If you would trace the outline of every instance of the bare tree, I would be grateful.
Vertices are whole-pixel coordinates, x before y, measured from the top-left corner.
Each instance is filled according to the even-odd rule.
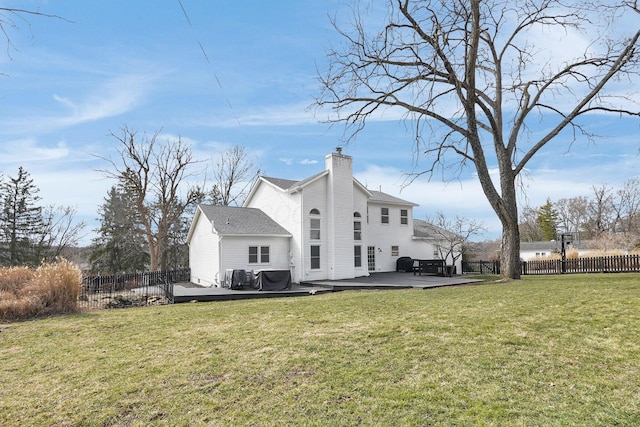
[[[48,18],[65,19],[60,16],[27,9],[14,8],[0,7],[0,31],[4,37],[6,42],[6,51],[7,57],[11,58],[11,51],[16,49],[12,41],[10,34],[11,31],[16,31],[21,27],[20,22],[29,27],[29,23],[25,17],[27,16],[44,17]]]
[[[593,193],[593,197],[588,205],[588,219],[585,225],[586,232],[592,239],[596,239],[603,235],[613,232],[613,228],[615,221],[615,213],[613,205],[613,189],[604,185],[592,187]]]
[[[106,159],[114,169],[101,171],[108,177],[116,179],[125,192],[131,196],[136,209],[139,221],[147,242],[150,260],[150,270],[167,269],[169,249],[168,245],[175,230],[181,227],[181,217],[188,207],[202,197],[198,190],[186,187],[186,181],[192,174],[190,169],[196,162],[192,157],[191,149],[179,138],[175,140],[168,140],[164,143],[157,142],[160,130],[151,135],[139,135],[136,131],[125,126],[118,132],[109,134],[117,141],[118,159]]]
[[[244,201],[247,195],[247,191],[258,176],[261,173],[247,157],[244,147],[236,146],[231,149],[221,154],[213,166],[213,185],[207,196],[211,203],[215,205],[241,205]]]
[[[559,225],[560,230],[568,233],[581,232],[585,230],[585,224],[587,224],[589,216],[589,207],[590,201],[586,197],[581,196],[577,197],[559,199],[554,205],[558,213]]]
[[[450,266],[455,266],[456,262],[462,257],[464,247],[471,238],[485,231],[484,226],[478,222],[457,216],[453,219],[446,217],[443,212],[438,212],[434,218],[428,218],[426,222],[432,225],[431,230],[433,242],[436,246],[441,258]]]
[[[517,180],[533,157],[564,130],[587,139],[595,137],[578,118],[594,112],[634,116],[640,115],[631,95],[612,85],[623,78],[627,88],[637,82],[639,56],[636,51],[640,32],[635,25],[626,36],[619,36],[622,29],[618,24],[624,11],[638,5],[597,1],[564,3],[560,0],[414,0],[389,0],[386,22],[380,30],[371,33],[361,10],[354,8],[353,28],[344,29],[334,20],[334,26],[345,39],[341,48],[330,51],[328,72],[320,78],[323,90],[317,101],[318,106],[332,108],[335,114],[328,121],[345,123],[348,140],[356,136],[370,120],[398,111],[410,122],[415,133],[415,154],[429,159],[429,164],[414,176],[431,175],[438,167],[460,169],[469,166],[474,169],[486,197],[502,224],[502,276],[519,279],[520,235],[518,225]],[[538,42],[542,33],[557,30],[560,34],[577,33],[590,38],[581,51],[577,45],[567,49],[574,57],[554,61]],[[495,181],[490,177],[495,167],[500,174]]]
[[[521,210],[519,228],[522,241],[529,242],[540,241],[544,238],[538,222],[538,209],[527,206]]]
[[[629,236],[636,239],[640,238],[640,179],[633,178],[626,181],[621,189],[616,192],[614,209],[616,218],[615,231]]]
[[[67,249],[78,246],[80,240],[83,236],[81,233],[86,225],[83,221],[77,222],[75,220],[77,209],[70,206],[55,206],[51,205],[43,210],[43,215],[45,227],[44,231],[46,236],[46,240],[45,244],[48,249],[48,258],[53,259],[59,256]]]

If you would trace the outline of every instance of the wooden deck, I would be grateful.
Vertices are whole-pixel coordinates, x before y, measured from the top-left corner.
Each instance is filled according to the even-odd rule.
[[[174,284],[174,303],[235,300],[244,299],[301,296],[307,296],[330,292],[334,292],[346,290],[400,289],[416,288],[425,289],[476,283],[481,280],[467,278],[463,276],[446,277],[419,275],[402,272],[389,272],[387,273],[374,273],[369,276],[350,279],[336,280],[309,281],[298,284],[292,284],[291,289],[279,291],[261,291],[252,289],[232,290],[227,288],[207,287],[201,287],[190,284]]]

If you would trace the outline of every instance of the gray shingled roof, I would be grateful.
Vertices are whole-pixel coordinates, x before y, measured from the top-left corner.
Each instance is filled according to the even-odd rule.
[[[443,238],[443,235],[448,235],[449,232],[430,223],[426,221],[414,218],[413,222],[414,226],[414,237],[421,238],[440,240]]]
[[[389,204],[391,204],[417,206],[415,203],[404,200],[379,191],[369,190],[372,194],[372,197],[368,200],[371,202],[375,202]]]
[[[260,177],[271,183],[284,190],[286,190],[298,183],[299,181],[295,180],[291,180],[271,177],[267,177],[264,176]]]
[[[262,178],[267,181],[275,185],[284,190],[287,190],[295,186],[303,186],[307,183],[322,175],[328,173],[325,171],[321,172],[309,177],[302,180],[291,180],[271,177],[267,177],[263,176]]]
[[[212,224],[217,233],[224,235],[259,235],[282,236],[292,236],[289,232],[278,224],[262,211],[258,209],[252,208],[225,206],[199,205],[200,208],[206,217]]]
[[[521,251],[546,251],[561,250],[561,241],[552,240],[550,241],[524,242],[520,242],[520,247]],[[577,240],[576,241],[572,241],[570,247],[580,250],[585,250],[589,249],[593,242],[588,240],[583,241]]]

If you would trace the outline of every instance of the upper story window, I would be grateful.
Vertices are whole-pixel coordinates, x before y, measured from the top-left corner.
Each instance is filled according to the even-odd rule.
[[[354,212],[354,240],[362,240],[362,231],[361,214],[358,212]]]
[[[381,210],[381,223],[384,224],[388,224],[389,222],[389,208],[387,207],[382,207]]]
[[[403,225],[408,225],[408,210],[406,209],[401,209],[400,212],[400,223]]]
[[[321,222],[319,217],[320,213],[317,209],[313,208],[310,212],[311,217],[310,220],[310,239],[315,240],[320,240],[321,234],[320,235],[321,226]]]

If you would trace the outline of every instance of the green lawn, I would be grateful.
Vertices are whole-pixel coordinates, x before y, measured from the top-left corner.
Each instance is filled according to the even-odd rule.
[[[424,290],[354,291],[304,297],[191,304],[94,312],[12,324],[0,324],[0,425],[85,425],[89,426],[206,425],[310,425],[324,426],[383,425],[497,425],[545,426],[560,425],[640,426],[640,275],[624,274],[527,277],[523,281]]]

